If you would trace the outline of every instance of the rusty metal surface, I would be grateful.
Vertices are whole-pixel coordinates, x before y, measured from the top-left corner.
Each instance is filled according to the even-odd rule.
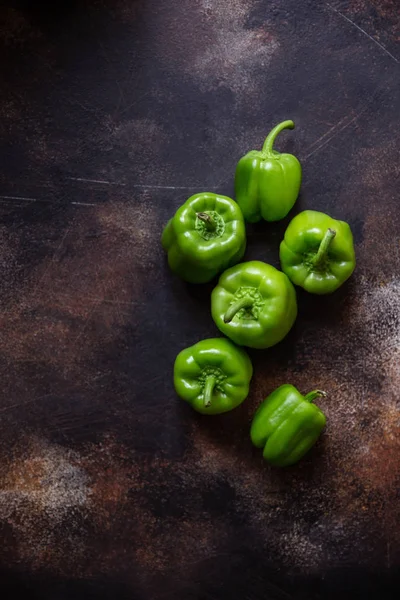
[[[317,2],[242,0],[90,0],[49,7],[32,1],[0,4],[0,127],[1,153],[0,182],[0,509],[2,590],[40,599],[237,599],[398,598],[400,558],[400,428],[399,413],[400,355],[399,60],[399,5],[397,0],[364,0]],[[298,155],[305,169],[301,195],[293,212],[312,207],[351,222],[357,246],[358,268],[351,282],[330,298],[312,298],[299,292],[299,317],[294,330],[282,344],[268,351],[251,353],[256,371],[251,395],[242,407],[218,419],[201,418],[176,399],[170,377],[174,358],[183,347],[217,333],[209,315],[209,287],[188,287],[168,273],[159,242],[162,226],[179,204],[195,191],[216,190],[231,195],[235,161],[250,148],[259,147],[270,126],[286,118],[294,118],[296,131],[282,135],[279,146]],[[257,404],[276,386],[288,380],[305,392],[317,386],[329,393],[320,403],[328,418],[327,432],[303,463],[282,472],[267,467],[249,441],[249,422]],[[260,258],[278,266],[278,245],[289,219],[279,224],[250,226],[247,258]]]

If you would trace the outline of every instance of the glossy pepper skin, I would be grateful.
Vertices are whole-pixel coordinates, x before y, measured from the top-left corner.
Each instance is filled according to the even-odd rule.
[[[280,247],[280,258],[282,270],[286,273],[293,283],[304,288],[307,292],[315,294],[328,294],[333,292],[343,284],[353,273],[356,264],[352,233],[349,225],[345,222],[336,220],[321,212],[307,210],[297,215],[289,224]]]
[[[211,302],[211,310],[214,321],[222,333],[233,340],[236,344],[261,349],[275,345],[285,337],[294,323],[297,315],[297,305],[295,289],[285,274],[279,271],[272,266],[259,261],[251,261],[236,265],[223,273],[212,293]]]
[[[254,445],[259,448],[263,448],[264,459],[274,466],[283,467],[292,465],[300,460],[311,448],[315,444],[326,424],[326,418],[322,411],[312,403],[316,398],[327,396],[324,392],[317,390],[311,392],[304,396],[292,385],[286,384],[279,387],[266,398],[259,407],[252,422],[250,435]]]
[[[245,225],[242,213],[238,205],[230,198],[212,193],[200,193],[191,197],[179,208],[174,216],[167,224],[162,235],[162,245],[168,256],[168,262],[171,270],[187,282],[196,283],[204,283],[209,281],[230,265],[236,264],[242,257],[245,251],[246,243]]]
[[[294,121],[288,120],[277,125],[270,133],[266,139],[261,151],[254,150],[242,157],[237,165],[235,177],[235,190],[236,200],[241,208],[246,222],[257,222],[263,219],[267,221],[277,221],[283,219],[292,208],[298,196],[300,188],[302,175],[301,165],[296,157],[290,154],[282,154],[272,149],[274,142],[278,134],[286,128],[294,129]]]
[[[253,372],[252,364],[246,352],[232,344],[229,340],[222,338],[214,338],[201,341],[179,353],[175,361],[174,370],[174,382],[176,393],[184,400],[190,403],[195,411],[203,414],[212,415],[228,412],[242,403],[248,395],[250,382]]]

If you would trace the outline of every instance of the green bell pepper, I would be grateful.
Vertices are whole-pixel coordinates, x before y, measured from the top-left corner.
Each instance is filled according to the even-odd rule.
[[[283,219],[292,208],[298,196],[300,188],[302,175],[301,165],[296,157],[290,154],[280,154],[272,148],[278,134],[285,128],[294,129],[294,121],[288,120],[277,125],[269,134],[265,141],[261,151],[253,150],[240,159],[236,167],[235,182],[235,188],[236,200],[241,208],[246,222],[257,222],[263,219],[267,221],[277,221]]]
[[[174,384],[177,394],[184,400],[190,403],[195,410],[203,414],[213,415],[230,411],[242,403],[248,395],[250,382],[253,372],[252,364],[246,352],[232,344],[229,340],[222,338],[214,338],[201,341],[179,353],[175,361],[174,370]]]
[[[200,193],[191,197],[179,208],[174,216],[167,224],[162,235],[162,245],[168,256],[168,262],[171,270],[188,282],[195,283],[204,283],[209,281],[226,268],[240,261],[245,251],[246,243],[246,234],[243,216],[237,203],[230,198],[212,193]]]
[[[326,396],[325,392],[317,390],[302,396],[294,386],[286,384],[279,387],[264,400],[256,412],[252,422],[250,435],[254,445],[259,448],[264,448],[263,453],[264,458],[272,465],[282,467],[292,465],[301,459],[311,448],[317,440],[326,424],[326,418],[322,411],[311,402],[317,398]]]
[[[352,233],[349,225],[345,222],[336,220],[325,214],[317,211],[307,210],[294,217],[287,229],[280,247],[280,259],[282,269],[294,284],[302,287],[307,291],[314,294],[328,294],[333,292],[343,284],[353,273],[356,264]]]
[[[212,317],[220,331],[239,345],[247,346],[260,349],[275,345],[285,337],[293,325],[297,315],[297,305],[295,289],[285,274],[279,271],[272,266],[259,261],[251,261],[236,265],[223,273],[212,293],[211,302]]]

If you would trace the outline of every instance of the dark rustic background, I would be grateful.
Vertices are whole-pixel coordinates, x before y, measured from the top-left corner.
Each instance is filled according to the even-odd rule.
[[[28,599],[251,600],[398,598],[400,582],[400,440],[399,395],[400,376],[399,11],[399,0],[333,0],[329,3],[293,0],[84,0],[73,2],[0,2],[0,302],[0,420],[0,585],[2,597],[10,598],[19,592]],[[303,162],[304,178],[300,199],[290,216],[310,207],[351,222],[357,248],[358,268],[351,282],[330,298],[314,298],[299,292],[300,315],[294,330],[279,347],[253,354],[255,376],[251,396],[242,407],[221,418],[201,418],[176,398],[171,382],[174,356],[186,346],[218,333],[210,319],[209,287],[187,286],[168,271],[159,242],[162,227],[177,207],[192,193],[210,190],[232,195],[235,163],[247,150],[259,147],[271,127],[287,117],[295,120],[296,130],[281,135],[277,147],[296,154]],[[270,469],[249,442],[249,422],[257,404],[276,386],[288,380],[305,392],[317,386],[329,392],[319,403],[328,416],[327,432],[303,463],[284,471]],[[278,247],[288,220],[250,227],[247,257],[278,263]]]

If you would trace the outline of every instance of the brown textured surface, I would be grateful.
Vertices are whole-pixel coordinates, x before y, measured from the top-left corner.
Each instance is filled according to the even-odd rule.
[[[400,562],[400,418],[399,414],[400,346],[399,71],[399,9],[397,1],[312,2],[245,0],[88,1],[52,7],[26,2],[2,3],[0,10],[0,121],[2,165],[0,171],[0,368],[2,387],[0,406],[0,556],[4,589],[42,599],[116,598],[231,599],[398,598]],[[299,319],[288,339],[269,351],[252,353],[256,373],[250,399],[234,412],[214,419],[201,418],[176,399],[170,378],[174,358],[183,347],[216,333],[209,314],[209,287],[186,286],[169,273],[158,241],[164,222],[191,193],[209,189],[232,195],[232,173],[240,155],[261,143],[270,126],[284,118],[294,118],[296,131],[281,136],[280,146],[298,155],[304,166],[302,193],[293,213],[306,208],[324,210],[351,223],[357,247],[358,267],[352,280],[331,298],[312,298],[299,292]],[[326,433],[302,464],[282,472],[269,468],[249,442],[249,423],[257,405],[273,388],[288,380],[304,392],[318,386],[329,394],[319,402],[329,418]],[[248,257],[278,264],[278,245],[288,221],[249,227]]]

